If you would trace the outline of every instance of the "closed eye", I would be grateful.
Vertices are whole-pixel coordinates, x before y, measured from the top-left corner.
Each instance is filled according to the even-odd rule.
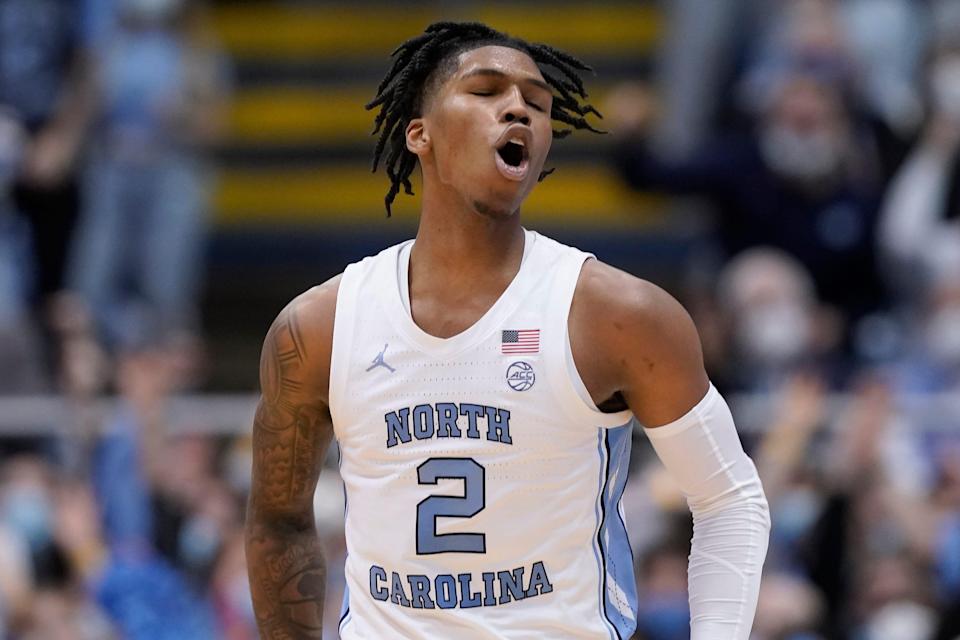
[[[544,107],[543,107],[536,103],[528,101],[527,104],[533,108],[538,111],[543,112],[545,111]]]

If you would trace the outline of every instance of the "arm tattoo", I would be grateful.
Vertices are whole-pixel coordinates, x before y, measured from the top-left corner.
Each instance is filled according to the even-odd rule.
[[[322,630],[326,567],[313,519],[313,494],[324,455],[332,436],[331,420],[311,364],[298,321],[293,305],[281,313],[267,334],[260,366],[262,397],[255,416],[253,432],[254,471],[246,525],[248,570],[255,609],[261,637],[280,640],[322,637]]]

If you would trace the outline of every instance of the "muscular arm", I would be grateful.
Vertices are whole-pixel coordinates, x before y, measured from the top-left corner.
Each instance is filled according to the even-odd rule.
[[[710,383],[704,369],[699,337],[693,322],[680,304],[660,288],[595,260],[589,260],[584,265],[577,287],[570,314],[571,345],[577,369],[597,405],[606,410],[631,409],[642,425],[649,427],[666,424],[682,416],[704,397]]]
[[[328,405],[329,364],[337,281],[331,281],[300,296],[281,312],[267,333],[260,364],[261,394],[253,429],[253,476],[246,523],[246,551],[253,602],[261,637],[280,640],[321,638],[326,574],[325,561],[314,524],[313,495],[321,466],[333,433]]]
[[[598,405],[616,408],[629,407],[646,429],[657,455],[686,496],[695,524],[688,569],[692,640],[746,640],[749,635],[757,601],[770,524],[768,508],[755,467],[743,451],[729,409],[720,394],[709,385],[703,366],[698,335],[690,318],[676,301],[657,287],[594,261],[584,266],[571,312],[571,343],[579,372]]]

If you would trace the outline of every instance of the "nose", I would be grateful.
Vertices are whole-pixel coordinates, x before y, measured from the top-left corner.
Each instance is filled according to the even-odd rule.
[[[516,122],[529,126],[531,121],[528,109],[519,88],[515,87],[508,93],[509,99],[501,114],[501,122],[511,123]]]

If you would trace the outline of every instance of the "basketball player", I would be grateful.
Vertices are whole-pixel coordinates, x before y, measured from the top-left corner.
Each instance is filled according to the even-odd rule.
[[[662,290],[520,226],[519,208],[541,177],[551,142],[553,121],[589,130],[580,61],[544,45],[529,44],[478,24],[437,23],[400,47],[371,107],[380,107],[374,169],[383,157],[391,181],[387,209],[418,162],[423,176],[422,208],[417,238],[348,267],[343,274],[301,295],[282,311],[267,334],[261,364],[262,395],[254,425],[254,477],[247,524],[247,553],[255,609],[263,638],[321,638],[326,568],[314,525],[312,499],[320,467],[332,438],[339,443],[346,502],[346,592],[339,628],[342,638],[629,638],[636,627],[637,593],[621,508],[634,418],[644,425],[662,461],[687,496],[696,522],[689,568],[692,636],[697,640],[747,639],[751,627],[770,525],[767,506],[754,466],[743,452],[728,407],[705,377],[697,332],[683,308]]]

